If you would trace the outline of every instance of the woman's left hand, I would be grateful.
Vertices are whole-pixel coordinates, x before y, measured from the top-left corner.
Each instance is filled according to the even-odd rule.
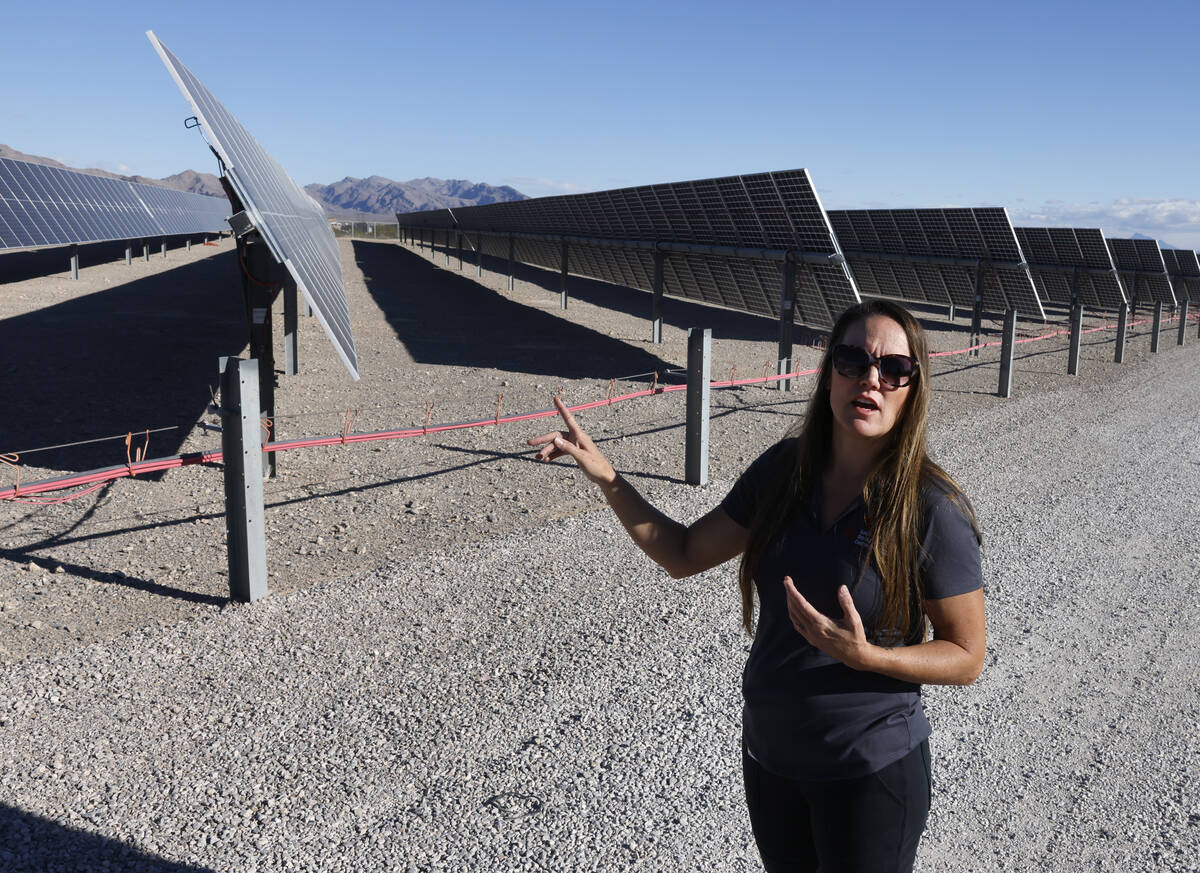
[[[843,619],[835,621],[817,610],[797,590],[790,576],[784,576],[784,582],[789,616],[795,629],[813,646],[856,670],[866,669],[866,658],[873,647],[867,640],[861,619],[848,588],[844,585],[839,588],[838,599],[843,611]]]

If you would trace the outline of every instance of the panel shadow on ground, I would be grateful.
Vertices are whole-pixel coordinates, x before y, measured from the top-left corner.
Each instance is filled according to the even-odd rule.
[[[77,472],[125,462],[124,434],[133,431],[135,447],[143,444],[143,430],[166,427],[174,429],[150,435],[148,458],[175,455],[211,400],[209,387],[217,384],[218,357],[239,354],[246,348],[247,332],[236,254],[227,252],[150,276],[0,321],[0,348],[4,349],[0,372],[0,407],[5,410],[1,452],[21,452],[21,465]],[[122,439],[35,453],[31,449],[117,435]]]
[[[363,274],[365,285],[399,339],[417,363],[494,369],[574,379],[583,378],[607,379],[628,374],[662,371],[677,365],[650,352],[577,324],[555,313],[517,303],[465,276],[437,268],[424,259],[397,246],[354,241],[354,257]]]

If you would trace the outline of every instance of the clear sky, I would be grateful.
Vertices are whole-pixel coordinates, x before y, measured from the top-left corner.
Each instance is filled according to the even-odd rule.
[[[197,133],[182,126],[189,107],[143,33],[152,29],[301,185],[378,174],[398,181],[427,176],[507,184],[534,196],[806,166],[827,208],[1001,205],[1021,224],[1100,226],[1111,236],[1142,232],[1174,245],[1200,249],[1200,124],[1200,2],[1061,2],[706,2],[408,2],[172,3],[137,0],[106,5],[70,1],[19,4],[5,12],[0,69],[0,143],[75,165],[159,177],[191,168],[212,173],[217,167]]]

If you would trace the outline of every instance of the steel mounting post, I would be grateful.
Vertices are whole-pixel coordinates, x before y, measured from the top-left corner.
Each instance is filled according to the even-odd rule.
[[[1070,312],[1068,375],[1078,375],[1081,344],[1083,313],[1083,307],[1075,303]]]
[[[294,280],[288,273],[284,278],[283,286],[284,304],[284,323],[285,375],[298,375],[298,290]]]
[[[1118,310],[1117,332],[1115,345],[1114,362],[1119,364],[1123,363],[1130,311],[1130,307],[1126,304],[1122,303]]]
[[[1009,308],[1005,312],[1003,327],[998,393],[1000,397],[1005,398],[1012,397],[1013,367],[1017,314],[1015,309]]]
[[[653,256],[652,315],[652,342],[659,345],[662,341],[662,309],[665,263],[666,253],[661,251],[655,251]]]
[[[1180,303],[1179,312],[1179,322],[1177,336],[1177,345],[1182,346],[1185,344],[1189,301],[1185,299]]]
[[[568,307],[567,277],[569,270],[569,245],[568,241],[564,239],[561,243],[561,262],[560,285],[560,308],[565,311]]]
[[[245,262],[250,275],[242,277],[249,319],[249,356],[258,361],[260,418],[269,422],[270,431],[262,433],[263,441],[277,438],[277,430],[274,425],[275,387],[272,308],[279,285],[273,282],[276,266],[265,242],[256,234],[242,239],[245,246]],[[270,453],[266,460],[267,477],[274,478],[277,474],[276,453]]]
[[[1151,352],[1156,354],[1159,350],[1160,336],[1163,306],[1162,301],[1155,301],[1154,310],[1151,341]]]
[[[781,286],[779,325],[779,337],[777,359],[791,361],[793,353],[794,318],[796,291],[796,264],[786,260],[780,266]],[[791,379],[785,379],[778,382],[780,390],[791,391]]]
[[[72,244],[70,248],[70,266],[71,278],[78,281],[79,275],[79,249],[78,244]]]
[[[971,346],[978,346],[982,340],[982,305],[983,287],[985,279],[985,271],[987,264],[980,259],[976,264],[976,276],[974,292],[974,300],[971,325]],[[980,356],[980,349],[973,348],[969,356]]]
[[[692,485],[706,485],[708,480],[709,428],[711,356],[711,329],[689,328],[688,333],[687,381],[685,451],[685,482]]]
[[[221,387],[222,443],[226,512],[228,574],[231,600],[252,602],[267,595],[267,581],[261,435],[258,390],[259,379],[258,362],[234,357],[220,358]]]
[[[508,236],[508,289],[510,292],[514,290],[515,264],[515,240],[511,232]]]

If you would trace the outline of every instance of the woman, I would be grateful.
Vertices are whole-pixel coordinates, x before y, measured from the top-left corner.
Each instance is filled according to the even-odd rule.
[[[972,511],[958,486],[926,454],[926,420],[930,396],[928,350],[922,328],[904,308],[888,302],[875,301],[851,307],[835,323],[808,412],[798,432],[769,449],[746,470],[720,505],[688,527],[670,519],[648,504],[611,466],[559,400],[555,402],[568,430],[530,439],[542,461],[569,454],[603,493],[636,544],[675,578],[693,575],[739,555],[743,624],[750,633],[756,598],[760,609],[743,678],[743,775],[752,828],[767,871],[911,871],[930,801],[929,726],[920,703],[919,684],[971,684],[980,673],[986,651],[979,533]]]

